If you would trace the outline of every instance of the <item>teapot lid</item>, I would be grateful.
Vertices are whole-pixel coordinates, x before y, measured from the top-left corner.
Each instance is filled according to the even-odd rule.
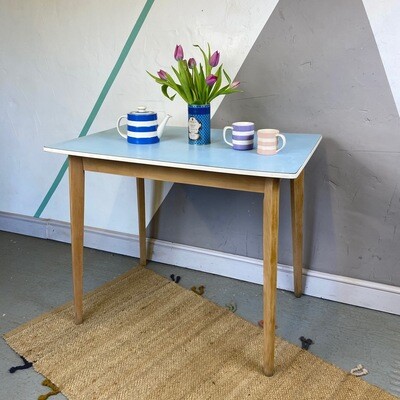
[[[155,114],[155,112],[153,111],[146,111],[147,106],[138,106],[136,111],[132,112],[134,114]]]

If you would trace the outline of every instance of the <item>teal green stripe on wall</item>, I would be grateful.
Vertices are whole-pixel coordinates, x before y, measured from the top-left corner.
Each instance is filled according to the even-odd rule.
[[[155,0],[147,0],[130,34],[108,78],[99,96],[78,137],[86,136],[105,99],[123,64],[140,30]],[[65,160],[61,168],[54,181],[39,207],[33,217],[39,218],[61,181],[68,167],[68,160]]]

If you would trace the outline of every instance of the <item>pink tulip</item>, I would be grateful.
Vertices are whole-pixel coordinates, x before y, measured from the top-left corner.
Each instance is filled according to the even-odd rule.
[[[167,80],[167,73],[164,71],[160,69],[157,73],[160,78],[160,79],[165,80]]]
[[[217,66],[219,62],[220,54],[218,51],[215,51],[211,56],[209,60],[209,63],[211,67],[215,67]]]
[[[218,78],[216,78],[218,77],[212,74],[210,74],[210,75],[206,77],[206,84],[211,87],[212,86],[214,85]]]
[[[174,57],[176,61],[182,60],[184,57],[183,49],[181,45],[176,45],[175,51],[174,53]]]
[[[188,61],[188,67],[191,69],[193,69],[197,64],[195,59],[194,58],[190,58]]]
[[[234,81],[230,84],[230,88],[234,89],[238,87],[240,84],[240,82],[238,81]]]

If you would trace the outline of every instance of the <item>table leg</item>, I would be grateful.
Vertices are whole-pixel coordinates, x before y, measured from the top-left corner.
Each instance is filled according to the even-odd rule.
[[[265,375],[272,376],[274,369],[274,354],[275,332],[276,297],[277,281],[278,236],[279,220],[279,179],[271,178],[266,178],[264,189],[263,212],[263,277],[264,282],[263,289],[263,301],[264,333],[264,347],[263,368]]]
[[[294,274],[294,293],[296,297],[300,297],[302,294],[302,289],[303,249],[303,214],[304,192],[304,169],[295,180],[290,180],[291,192],[291,209],[292,231],[293,262]]]
[[[84,226],[84,183],[85,179],[82,158],[73,156],[69,156],[69,173],[70,195],[70,210],[71,232],[72,265],[73,285],[74,299],[75,321],[76,325],[82,323],[83,319],[83,248]]]
[[[139,234],[140,256],[140,266],[146,266],[147,262],[146,239],[146,233],[145,210],[145,195],[144,178],[136,178],[137,194],[138,214]]]

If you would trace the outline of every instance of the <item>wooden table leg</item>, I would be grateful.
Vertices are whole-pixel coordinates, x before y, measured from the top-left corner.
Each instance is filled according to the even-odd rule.
[[[304,169],[295,180],[290,180],[291,192],[291,206],[292,238],[293,256],[294,278],[294,293],[296,297],[300,297],[303,291],[302,289],[303,249],[303,214],[304,192]]]
[[[139,234],[140,254],[140,266],[146,266],[147,262],[146,239],[146,233],[145,210],[145,195],[144,178],[136,178],[137,193],[138,215]]]
[[[277,281],[278,236],[279,222],[279,179],[271,178],[267,178],[265,182],[263,206],[263,278],[264,279],[263,292],[264,341],[264,347],[263,368],[265,375],[272,376],[274,371],[274,354],[275,332],[276,297]]]
[[[72,265],[73,285],[74,299],[75,321],[76,325],[82,323],[83,319],[83,249],[84,227],[84,172],[82,158],[73,156],[69,156],[69,173],[70,195],[70,210],[71,232]]]

